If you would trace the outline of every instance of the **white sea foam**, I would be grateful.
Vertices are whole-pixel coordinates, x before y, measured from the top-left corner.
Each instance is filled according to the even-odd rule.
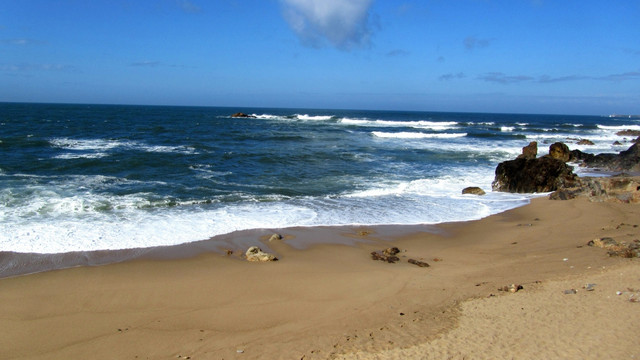
[[[322,115],[312,116],[305,114],[296,114],[295,117],[300,120],[311,121],[325,121],[333,119],[333,115]]]
[[[598,124],[597,126],[599,129],[608,130],[618,131],[625,130],[640,130],[640,125],[622,125],[618,126],[606,125],[602,125]]]
[[[464,137],[468,134],[464,133],[431,133],[409,132],[399,132],[395,133],[375,131],[371,133],[376,137],[383,138],[408,139],[418,139],[437,138],[441,139],[448,138],[459,138]]]
[[[70,159],[75,158],[85,157],[89,158],[94,157],[102,157],[107,150],[119,149],[161,153],[177,153],[192,154],[196,152],[194,148],[185,146],[173,146],[151,145],[142,142],[132,141],[127,141],[103,139],[81,139],[59,138],[54,138],[49,141],[52,146],[55,147],[73,151],[98,151],[97,153],[91,154],[81,154],[75,153],[58,155],[58,158],[66,158]]]
[[[501,129],[502,132],[511,132],[515,130],[515,127],[511,126],[502,126]]]
[[[374,127],[409,127],[423,129],[428,129],[438,131],[453,129],[458,127],[458,123],[451,121],[444,121],[440,122],[423,120],[415,121],[401,121],[379,120],[364,119],[344,118],[339,120],[339,122],[346,125],[352,125]]]
[[[107,177],[78,177],[67,185],[55,184],[48,186],[34,185],[18,199],[11,188],[0,190],[0,251],[59,253],[73,251],[106,250],[173,245],[200,240],[238,230],[261,228],[281,228],[295,226],[401,224],[423,224],[476,219],[522,205],[527,202],[528,196],[490,193],[482,198],[460,195],[462,187],[471,184],[489,188],[492,174],[489,169],[474,168],[466,172],[458,171],[441,178],[381,184],[372,183],[368,190],[324,197],[279,198],[274,201],[254,201],[250,195],[243,202],[198,204],[188,201],[175,203],[169,199],[149,199],[148,194],[106,195],[89,189],[123,180]]]

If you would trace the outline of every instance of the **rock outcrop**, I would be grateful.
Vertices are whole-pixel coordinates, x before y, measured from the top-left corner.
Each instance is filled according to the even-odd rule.
[[[571,152],[566,144],[565,144],[561,142],[556,142],[549,147],[549,156],[552,158],[559,160],[563,162],[567,162],[570,161],[571,157]]]
[[[602,169],[608,171],[623,171],[640,172],[640,144],[636,143],[628,149],[617,154],[610,153],[598,154],[596,155],[575,150],[571,151],[571,157],[573,161],[579,162],[581,166]]]
[[[239,112],[232,115],[230,116],[233,118],[256,118],[256,116],[250,115],[240,112]]]
[[[587,197],[590,201],[599,202],[639,203],[640,203],[640,178],[622,175],[610,177],[582,177],[574,186],[561,189],[551,194],[549,198],[553,200],[569,200],[580,196]]]
[[[630,243],[620,243],[614,239],[609,237],[602,238],[597,238],[588,242],[587,246],[599,247],[607,250],[608,256],[616,256],[628,258],[640,257],[640,240],[635,240]]]
[[[518,156],[518,158],[533,159],[537,158],[537,151],[538,151],[537,147],[537,143],[538,142],[535,141],[531,142],[526,146],[522,148],[522,154]]]
[[[519,193],[552,192],[562,188],[574,186],[577,180],[577,176],[573,173],[573,168],[562,161],[550,156],[545,156],[540,158],[532,159],[520,158],[513,160],[503,162],[498,165],[495,172],[495,178],[492,184],[492,190],[497,191]]]

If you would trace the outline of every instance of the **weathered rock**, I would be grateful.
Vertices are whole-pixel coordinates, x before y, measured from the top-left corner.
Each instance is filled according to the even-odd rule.
[[[578,145],[595,145],[595,143],[587,139],[582,139],[577,142]]]
[[[383,249],[383,254],[388,256],[392,256],[396,255],[401,252],[400,251],[397,247],[390,247],[392,248],[388,248],[384,250]]]
[[[616,141],[611,145],[615,145],[618,146],[623,144],[618,141]]]
[[[579,179],[575,186],[559,189],[548,197],[553,200],[566,200],[581,196],[587,197],[590,201],[599,202],[640,203],[640,178],[621,175],[609,177],[584,177]]]
[[[561,142],[556,142],[549,147],[549,156],[552,158],[559,160],[563,162],[568,162],[571,158],[571,153],[567,145]]]
[[[484,190],[478,187],[467,187],[462,190],[462,194],[485,195],[486,194]]]
[[[283,238],[283,236],[279,234],[276,233],[274,234],[269,238],[269,242],[280,240],[284,239]]]
[[[635,240],[630,243],[618,243],[615,239],[608,237],[601,238],[597,238],[588,242],[588,246],[600,247],[606,249],[609,256],[617,256],[627,258],[640,257],[640,240]]]
[[[250,115],[240,112],[231,115],[231,117],[236,118],[256,118],[256,116]]]
[[[495,178],[492,184],[492,190],[497,191],[519,193],[548,192],[572,186],[576,183],[577,177],[573,172],[573,168],[569,166],[563,161],[547,156],[535,159],[530,159],[520,158],[500,163],[495,170]]]
[[[375,251],[371,252],[371,258],[374,260],[378,260],[390,263],[394,263],[400,260],[399,257],[395,256],[401,251],[396,247],[392,247],[394,248],[389,248],[382,251]]]
[[[246,252],[245,255],[248,261],[257,262],[261,262],[276,261],[278,260],[276,256],[272,254],[264,252],[258,247],[256,246],[252,246],[254,247],[250,247]]]
[[[500,291],[510,292],[514,293],[518,291],[523,289],[523,286],[518,284],[510,284],[497,289]]]
[[[409,259],[408,262],[409,263],[413,264],[420,267],[429,267],[431,266],[427,263],[423,261],[413,259]]]
[[[522,154],[518,156],[518,158],[533,159],[537,158],[537,143],[538,142],[535,141],[531,142],[526,146],[522,148]]]

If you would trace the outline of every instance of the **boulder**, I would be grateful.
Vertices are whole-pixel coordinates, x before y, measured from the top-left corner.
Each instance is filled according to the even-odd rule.
[[[492,189],[496,191],[518,193],[551,192],[563,188],[574,186],[577,180],[577,176],[573,172],[573,168],[564,163],[566,162],[550,156],[545,156],[540,158],[534,159],[519,158],[501,163],[497,167],[495,171],[495,178],[492,184]]]
[[[537,156],[537,143],[538,142],[535,141],[531,142],[526,146],[522,148],[522,154],[518,156],[518,158],[535,159]]]
[[[467,194],[480,195],[485,195],[486,193],[484,190],[478,187],[467,187],[462,190],[462,194]]]
[[[245,255],[248,261],[255,262],[261,262],[276,261],[278,260],[276,256],[272,254],[264,252],[258,247],[256,246],[252,246],[254,247],[250,247],[246,252]]]
[[[595,145],[595,143],[587,139],[582,139],[577,142],[578,145]]]
[[[549,155],[551,158],[559,160],[563,162],[568,162],[571,158],[571,153],[567,145],[561,142],[556,142],[549,147]]]

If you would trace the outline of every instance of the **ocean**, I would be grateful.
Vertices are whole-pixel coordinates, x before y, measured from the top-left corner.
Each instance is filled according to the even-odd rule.
[[[571,148],[593,153],[618,152],[629,147],[633,138],[615,135],[622,129],[640,130],[640,120],[621,117],[341,110],[48,104],[0,103],[0,252],[50,254],[84,251],[144,248],[182,244],[249,229],[278,229],[290,227],[399,224],[431,224],[478,219],[526,204],[533,195],[490,192],[496,164],[516,157],[530,141],[539,141],[539,155],[547,152],[549,143],[564,141]],[[462,188],[476,185],[488,192],[485,196],[461,195]],[[250,114],[253,118],[231,118],[238,111]],[[589,139],[596,145],[577,145],[580,139]]]

